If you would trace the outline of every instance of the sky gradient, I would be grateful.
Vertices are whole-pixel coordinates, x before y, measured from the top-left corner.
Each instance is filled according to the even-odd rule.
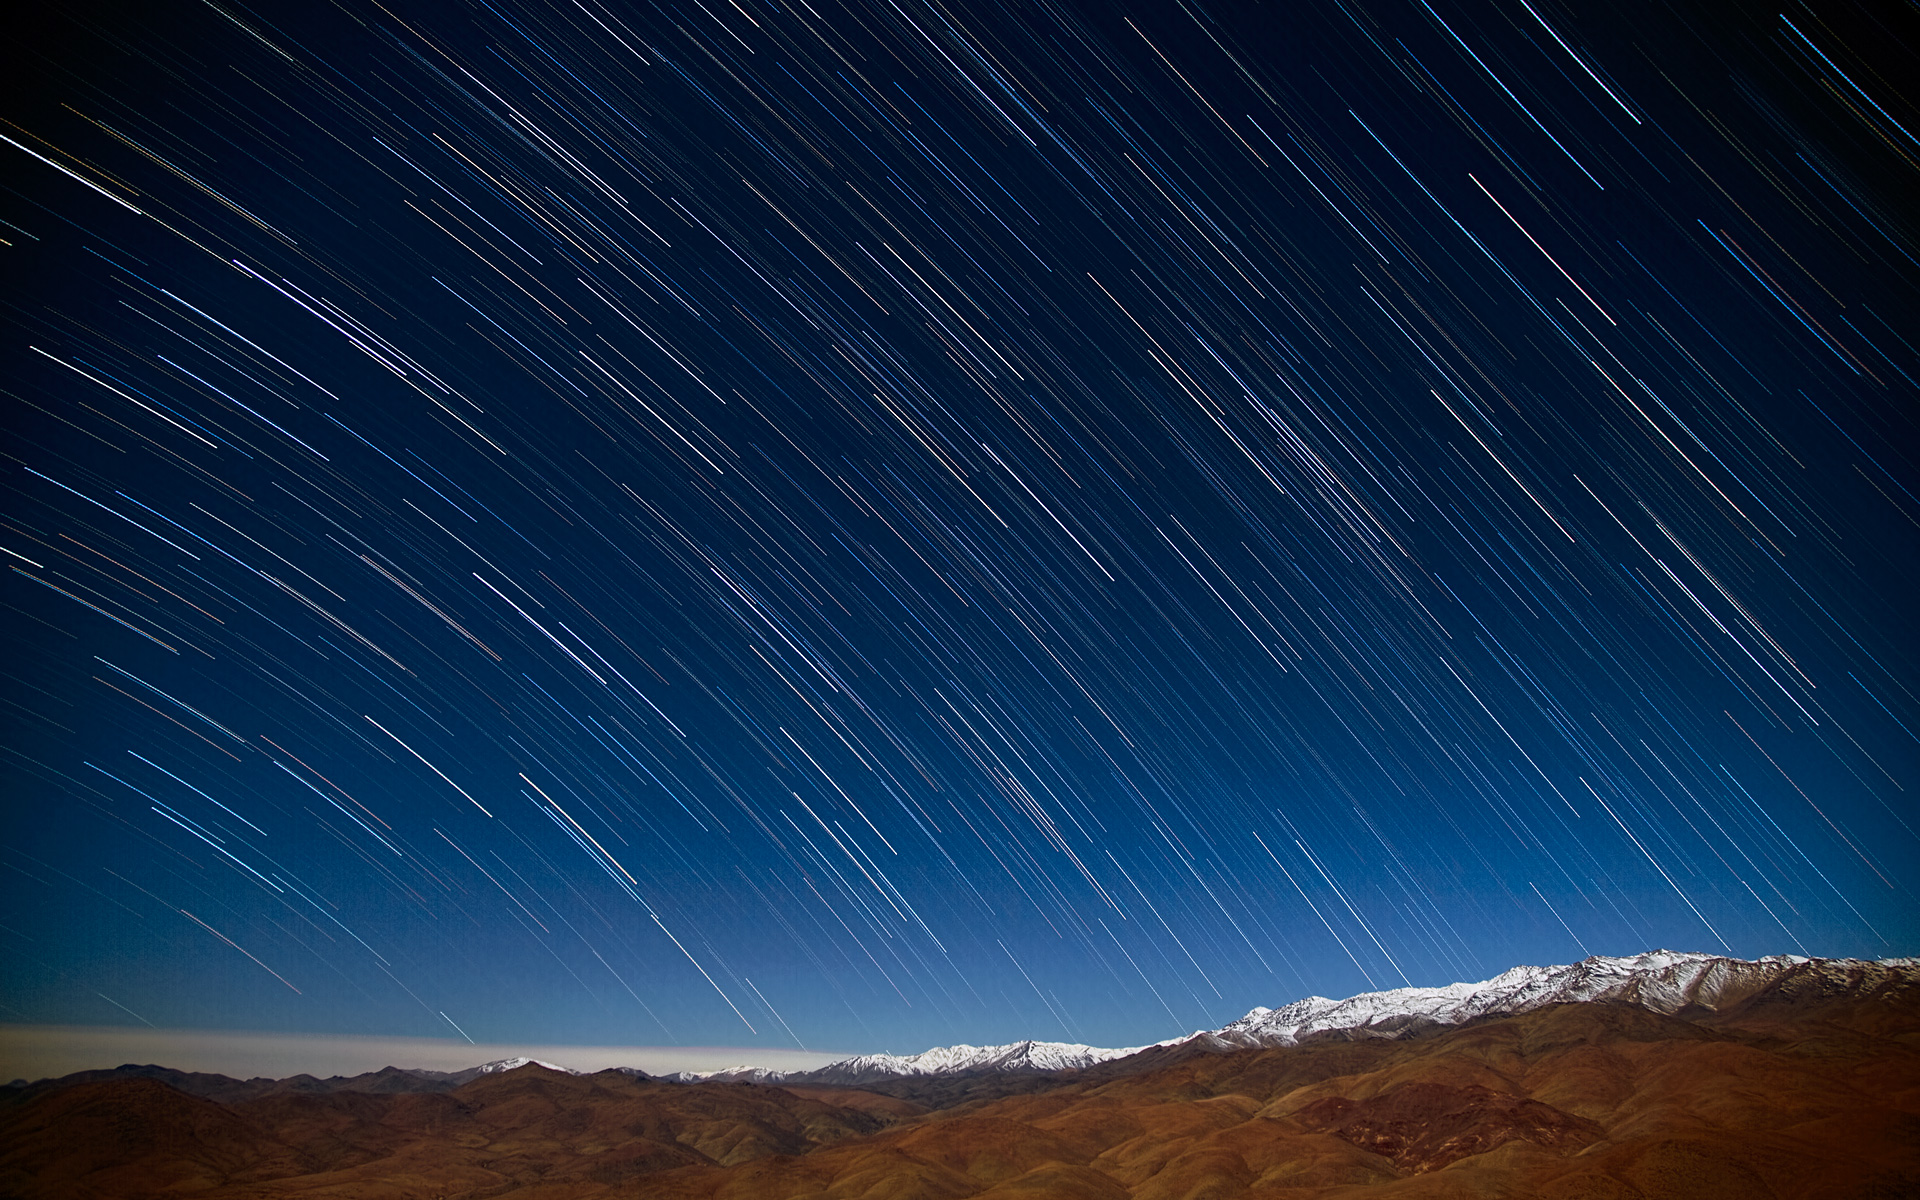
[[[1510,965],[1652,949],[1877,957],[1920,951],[1915,891],[1918,320],[1914,16],[1838,2],[1731,13],[1682,4],[1349,0],[1288,4],[744,0],[286,4],[45,5],[9,34],[0,162],[0,547],[4,554],[4,1021],[524,1042],[904,1051],[1026,1038],[1139,1045],[1303,996],[1487,978]]]

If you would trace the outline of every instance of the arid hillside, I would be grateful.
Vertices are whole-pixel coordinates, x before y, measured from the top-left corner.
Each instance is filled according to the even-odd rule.
[[[1614,1003],[1569,1004],[1398,1040],[1330,1038],[1294,1047],[1226,1052],[1172,1046],[1071,1074],[996,1080],[942,1080],[937,1095],[726,1083],[674,1084],[612,1072],[575,1077],[528,1066],[436,1093],[284,1092],[228,1104],[188,1095],[150,1077],[97,1081],[41,1090],[0,1109],[0,1195],[31,1199],[380,1197],[384,1200],[508,1196],[521,1200],[626,1197],[774,1200],[790,1197],[1055,1197],[1097,1200],[1512,1196],[1581,1200],[1913,1197],[1920,1194],[1920,1005],[1907,991],[1836,997],[1765,993],[1727,1011],[1663,1015]]]

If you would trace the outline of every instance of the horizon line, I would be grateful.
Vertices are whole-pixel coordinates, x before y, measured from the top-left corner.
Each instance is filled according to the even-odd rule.
[[[182,1071],[220,1074],[239,1079],[280,1078],[309,1074],[321,1078],[369,1073],[390,1066],[405,1070],[455,1071],[522,1056],[587,1073],[618,1067],[634,1067],[655,1076],[680,1071],[708,1072],[746,1065],[783,1070],[808,1070],[865,1053],[724,1045],[593,1044],[540,1041],[482,1041],[430,1036],[135,1026],[0,1022],[0,1080],[40,1081],[88,1070],[109,1070],[124,1065],[154,1065]]]

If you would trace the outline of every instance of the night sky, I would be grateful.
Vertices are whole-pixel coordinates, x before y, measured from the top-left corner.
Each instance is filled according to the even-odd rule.
[[[5,702],[0,1019],[16,1022],[861,1051],[1036,1038],[1125,1046],[1224,1023],[1252,1007],[1647,949],[1880,957],[1920,950],[1914,879],[1920,756],[1913,597],[1920,588],[1920,205],[1915,12],[1895,4],[1705,7],[1547,0],[1075,3],[1058,0],[602,0],[79,3],[15,14],[0,112],[0,389]]]

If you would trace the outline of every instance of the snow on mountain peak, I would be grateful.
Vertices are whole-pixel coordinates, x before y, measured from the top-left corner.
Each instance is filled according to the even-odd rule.
[[[1795,978],[1831,993],[1871,985],[1893,972],[1920,986],[1920,959],[1891,959],[1872,962],[1779,955],[1751,961],[1699,953],[1655,950],[1624,957],[1593,956],[1568,965],[1516,966],[1486,981],[1372,991],[1339,1000],[1309,995],[1276,1008],[1256,1007],[1228,1025],[1145,1046],[1108,1049],[1080,1044],[1028,1040],[993,1046],[957,1045],[933,1048],[912,1055],[868,1054],[842,1060],[812,1071],[786,1072],[744,1065],[711,1072],[682,1071],[658,1077],[664,1082],[701,1082],[859,1084],[900,1077],[938,1077],[974,1073],[1040,1073],[1087,1068],[1156,1047],[1189,1045],[1218,1050],[1291,1046],[1318,1036],[1396,1038],[1439,1026],[1458,1025],[1481,1017],[1515,1015],[1556,1004],[1597,1001],[1627,1004],[1668,1015],[1693,1007],[1715,1009],[1736,1003],[1773,984]],[[451,1077],[457,1081],[532,1064],[561,1072],[568,1069],[528,1057],[499,1060]]]
[[[805,1074],[808,1081],[850,1083],[905,1076],[944,1076],[976,1071],[1011,1072],[1042,1072],[1082,1068],[1137,1052],[1141,1047],[1110,1049],[1077,1044],[1027,1040],[1003,1045],[975,1046],[964,1044],[930,1049],[914,1055],[873,1054],[854,1057]]]
[[[1796,956],[1775,956],[1749,961],[1698,953],[1655,950],[1628,957],[1593,956],[1576,963],[1553,966],[1517,966],[1487,981],[1430,987],[1407,987],[1360,994],[1340,1001],[1312,996],[1275,1009],[1257,1008],[1218,1031],[1199,1031],[1192,1038],[1223,1047],[1289,1046],[1313,1035],[1338,1032],[1388,1038],[1437,1025],[1456,1025],[1482,1016],[1519,1014],[1562,1002],[1620,1001],[1667,1015],[1693,1005],[1714,1009],[1746,997],[1791,970],[1818,961]]]
[[[459,1074],[475,1076],[502,1073],[531,1065],[566,1074],[580,1074],[580,1072],[545,1061],[523,1056],[516,1056],[486,1063]]]
[[[1339,1000],[1312,995],[1275,1008],[1257,1007],[1223,1028],[1159,1042],[1156,1046],[1194,1044],[1213,1049],[1290,1046],[1320,1034],[1391,1038],[1434,1027],[1460,1024],[1480,1017],[1519,1014],[1556,1004],[1597,1001],[1623,1003],[1669,1015],[1690,1007],[1719,1008],[1739,1001],[1792,973],[1826,973],[1828,986],[1856,987],[1862,968],[1912,972],[1920,960],[1886,960],[1875,964],[1780,955],[1750,960],[1660,949],[1623,957],[1593,956],[1576,963],[1548,966],[1518,965],[1488,980],[1369,992]],[[902,1076],[936,1076],[978,1071],[1048,1071],[1083,1068],[1134,1054],[1149,1047],[1105,1049],[1076,1044],[1025,1041],[999,1046],[955,1045],[906,1056],[883,1054],[859,1056],[789,1079],[813,1082],[857,1083]]]

